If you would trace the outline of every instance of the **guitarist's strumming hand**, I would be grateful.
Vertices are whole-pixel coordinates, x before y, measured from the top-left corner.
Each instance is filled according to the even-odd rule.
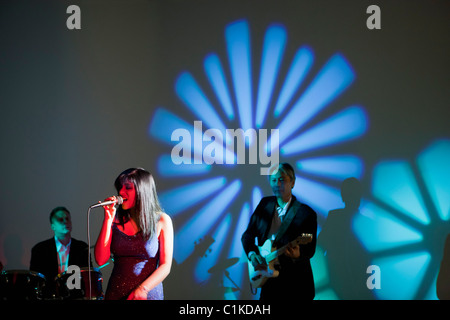
[[[285,254],[287,256],[293,259],[298,259],[300,256],[300,246],[298,245],[289,244],[286,249]]]
[[[267,270],[267,264],[264,258],[261,256],[255,253],[253,253],[250,258],[253,266],[255,270]]]

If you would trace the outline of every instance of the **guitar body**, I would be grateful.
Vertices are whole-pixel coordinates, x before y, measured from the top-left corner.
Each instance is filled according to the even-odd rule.
[[[248,261],[248,267],[251,286],[254,288],[258,288],[262,287],[269,278],[276,277],[279,275],[279,271],[275,270],[275,266],[276,258],[267,264],[265,269],[261,270],[256,270],[253,265],[251,261]],[[261,255],[264,259],[272,252],[277,249],[272,246],[272,240],[266,240],[264,244],[259,248]]]
[[[308,243],[312,241],[312,234],[303,234],[297,238],[293,241],[279,249],[272,245],[272,241],[268,239],[260,248],[259,246],[260,255],[266,260],[266,265],[264,269],[260,269],[256,270],[251,261],[248,261],[248,266],[250,283],[252,288],[258,288],[262,287],[269,278],[273,278],[278,277],[279,271],[275,269],[275,265],[277,264],[278,260],[278,256],[284,253],[286,249],[289,245],[294,245],[292,246]]]

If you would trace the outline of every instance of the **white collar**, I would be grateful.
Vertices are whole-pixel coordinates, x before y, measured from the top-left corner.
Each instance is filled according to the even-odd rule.
[[[280,206],[279,205],[277,201],[277,211],[280,217],[284,216],[286,213],[290,203],[291,203],[292,197],[293,196],[291,196],[287,203],[282,207]]]

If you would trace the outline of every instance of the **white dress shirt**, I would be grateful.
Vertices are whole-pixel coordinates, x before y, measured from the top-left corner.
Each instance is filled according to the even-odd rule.
[[[58,273],[60,274],[66,271],[68,266],[71,241],[71,239],[67,245],[62,244],[55,236],[55,240],[58,258]]]

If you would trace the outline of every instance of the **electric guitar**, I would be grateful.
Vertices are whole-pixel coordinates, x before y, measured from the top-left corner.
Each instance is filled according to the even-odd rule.
[[[278,249],[272,245],[272,241],[268,239],[259,249],[261,255],[264,259],[266,264],[266,268],[262,269],[255,270],[254,266],[250,260],[248,262],[249,275],[250,281],[252,288],[257,288],[262,287],[269,278],[278,277],[279,271],[275,269],[275,263],[278,257],[284,253],[288,247],[290,245],[294,246],[311,242],[313,237],[312,234],[303,234],[297,238],[289,243]]]

